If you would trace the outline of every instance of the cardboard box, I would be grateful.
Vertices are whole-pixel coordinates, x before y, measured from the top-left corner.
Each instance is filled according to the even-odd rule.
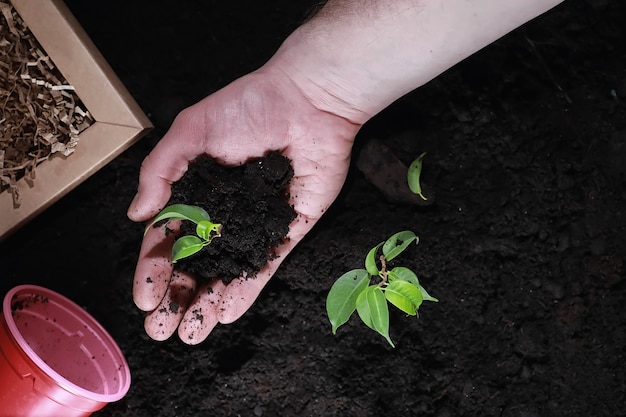
[[[129,147],[149,130],[152,126],[149,120],[114,73],[65,4],[60,0],[11,0],[13,6],[69,84],[75,86],[75,92],[94,119],[94,123],[79,135],[79,142],[73,154],[67,157],[55,156],[37,166],[36,179],[30,186],[23,177],[20,181],[21,205],[15,209],[11,193],[6,190],[0,194],[0,241],[43,211]]]

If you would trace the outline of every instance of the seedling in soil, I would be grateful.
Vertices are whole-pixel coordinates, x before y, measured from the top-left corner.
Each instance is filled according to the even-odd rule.
[[[437,302],[437,299],[429,295],[421,285],[416,274],[408,268],[399,266],[389,269],[388,263],[408,248],[411,243],[418,243],[418,238],[412,231],[403,231],[393,235],[384,242],[380,243],[370,250],[365,259],[365,269],[356,269],[343,274],[332,286],[327,297],[326,304],[327,313],[332,327],[332,333],[336,334],[337,329],[348,321],[355,310],[366,325],[383,336],[391,346],[395,347],[389,335],[389,316],[388,303],[392,304],[408,315],[417,316],[418,309],[424,300]],[[382,247],[382,253],[377,259],[377,253]]]
[[[172,249],[172,263],[192,255],[198,252],[203,248],[211,243],[214,238],[221,236],[222,224],[212,223],[208,213],[201,207],[182,204],[175,204],[169,206],[162,210],[146,228],[144,236],[150,228],[160,221],[167,220],[164,227],[172,220],[186,220],[191,221],[196,224],[196,235],[188,235],[178,238],[175,242]]]
[[[414,193],[420,196],[424,200],[428,200],[423,194],[421,184],[421,175],[423,163],[423,159],[427,153],[424,152],[415,159],[411,164],[408,169],[407,174],[407,180],[410,190]]]

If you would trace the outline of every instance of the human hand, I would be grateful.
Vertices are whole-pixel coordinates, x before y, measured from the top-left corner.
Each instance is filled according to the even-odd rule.
[[[144,161],[141,168],[138,193],[129,207],[128,216],[135,221],[147,221],[156,215],[167,203],[171,194],[171,184],[180,179],[187,170],[188,163],[200,155],[207,154],[225,166],[237,166],[276,149],[292,161],[294,176],[287,191],[297,216],[291,224],[286,241],[275,249],[277,257],[271,260],[252,278],[238,278],[226,285],[219,280],[198,286],[193,277],[183,271],[175,271],[170,261],[174,235],[165,235],[162,228],[151,228],[143,241],[134,277],[133,296],[137,306],[148,313],[144,325],[149,336],[157,340],[167,339],[178,329],[179,337],[186,343],[195,344],[204,340],[218,323],[232,323],[247,311],[284,259],[311,229],[335,199],[344,183],[348,168],[353,140],[360,126],[330,112],[317,109],[285,73],[271,69],[264,68],[243,77],[180,113],[167,133]]]

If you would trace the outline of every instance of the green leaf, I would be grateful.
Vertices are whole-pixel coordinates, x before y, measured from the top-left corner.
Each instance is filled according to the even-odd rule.
[[[151,227],[158,222],[164,220],[190,220],[197,224],[202,221],[210,221],[210,216],[202,207],[182,204],[173,204],[163,209],[146,228],[144,234],[146,234]]]
[[[205,246],[205,242],[196,236],[188,235],[190,236],[184,236],[178,239],[174,244],[172,248],[172,263],[176,263],[180,259],[187,257],[198,252]]]
[[[435,302],[438,302],[439,300],[429,295],[427,291],[420,285],[419,287],[418,287],[422,295],[423,300]]]
[[[222,225],[213,223],[207,220],[203,220],[198,222],[196,228],[196,232],[199,237],[205,240],[210,243],[211,240],[215,237],[219,237],[221,234]]]
[[[423,159],[427,153],[424,152],[415,159],[411,164],[408,169],[407,174],[407,179],[408,185],[411,191],[416,194],[420,196],[424,200],[428,200],[423,194],[421,184],[421,178],[420,180],[423,164]]]
[[[416,315],[418,309],[422,302],[422,294],[419,288],[409,282],[401,280],[395,280],[385,287],[384,294],[386,299],[392,304],[407,314],[414,316]]]
[[[414,241],[418,244],[419,240],[418,237],[411,231],[403,231],[397,233],[393,235],[384,243],[383,248],[383,253],[386,259],[389,261],[393,259],[401,253]]]
[[[389,271],[388,272],[388,277],[389,283],[396,280],[400,280],[404,281],[409,282],[417,287],[421,286],[420,285],[419,280],[417,276],[413,271],[408,268],[404,267],[396,267]]]
[[[380,272],[377,266],[376,261],[376,255],[377,251],[381,246],[385,242],[382,242],[376,246],[369,251],[366,257],[365,262],[365,266],[368,273],[373,276],[377,276]]]
[[[333,285],[328,294],[326,302],[326,308],[333,334],[336,334],[336,330],[342,325],[346,323],[356,308],[356,301],[359,294],[369,285],[370,277],[366,270],[360,269],[356,269],[343,274]]]
[[[371,285],[361,292],[357,298],[356,307],[359,316],[366,325],[380,334],[387,340],[392,347],[395,347],[389,336],[389,313],[387,303],[383,292],[379,286],[375,285]]]

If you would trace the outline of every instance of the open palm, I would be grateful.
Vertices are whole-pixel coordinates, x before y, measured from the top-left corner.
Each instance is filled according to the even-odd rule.
[[[161,228],[152,228],[144,238],[134,278],[133,295],[137,307],[148,312],[145,322],[146,331],[153,339],[162,340],[171,336],[177,329],[181,340],[191,344],[199,343],[207,337],[217,323],[231,323],[247,311],[284,259],[310,230],[335,199],[344,183],[348,168],[352,145],[359,126],[343,118],[315,108],[289,78],[279,73],[262,69],[243,77],[180,113],[167,133],[142,163],[138,192],[127,213],[133,221],[147,221],[156,215],[167,203],[171,194],[171,185],[183,176],[190,161],[201,155],[208,155],[226,166],[236,166],[275,150],[292,160],[294,176],[287,190],[297,216],[292,223],[285,243],[276,248],[276,258],[269,261],[253,279],[238,278],[226,286],[219,280],[198,286],[193,277],[183,271],[174,270],[170,261],[173,235],[166,236]]]

